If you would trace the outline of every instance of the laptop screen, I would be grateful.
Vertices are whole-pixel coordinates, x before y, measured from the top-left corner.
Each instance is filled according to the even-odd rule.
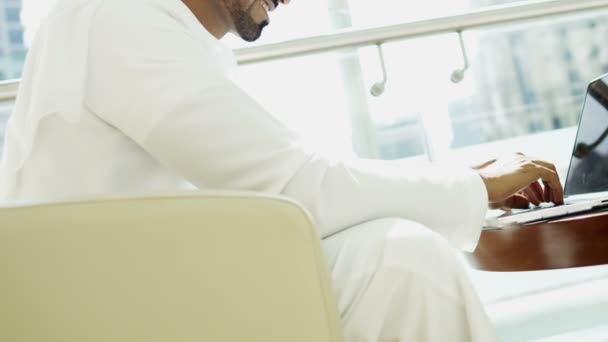
[[[564,190],[565,195],[573,195],[604,191],[608,191],[608,74],[589,84],[583,108],[580,116],[579,125]]]

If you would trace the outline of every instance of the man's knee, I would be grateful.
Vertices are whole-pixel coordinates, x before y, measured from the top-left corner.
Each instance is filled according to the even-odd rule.
[[[463,268],[458,256],[457,251],[446,239],[419,223],[401,219],[385,219],[378,222],[384,224],[382,239],[377,240],[373,243],[381,244],[382,256],[377,266],[378,270],[385,269],[407,273],[417,278],[422,278],[426,281],[442,288],[451,295],[457,295],[459,286],[454,286],[462,280]]]
[[[362,229],[345,241],[342,256],[350,255],[354,263],[347,268],[347,258],[340,258],[340,265],[334,274],[339,280],[339,292],[338,297],[348,339],[354,341],[397,341],[416,340],[413,336],[430,336],[435,334],[432,322],[439,322],[445,325],[445,333],[461,341],[456,336],[468,336],[465,309],[467,295],[466,276],[456,254],[456,250],[445,239],[421,224],[403,219],[383,219],[366,223],[358,228]]]
[[[337,235],[327,239],[323,243],[332,273],[333,278],[338,288],[346,287],[355,279],[370,279],[376,274],[386,271],[393,274],[398,273],[420,279],[430,284],[434,284],[443,288],[450,288],[449,295],[456,295],[458,291],[458,286],[454,286],[456,282],[463,281],[464,271],[454,248],[441,236],[419,223],[399,218],[386,218],[372,221],[356,226]]]

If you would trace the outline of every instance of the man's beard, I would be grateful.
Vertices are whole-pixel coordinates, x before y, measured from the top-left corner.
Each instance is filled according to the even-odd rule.
[[[238,7],[238,3],[232,2],[232,6],[230,6],[229,10],[232,17],[234,21],[236,32],[242,39],[249,42],[253,42],[259,38],[264,27],[268,25],[268,21],[266,19],[260,23],[256,23],[250,14],[251,7],[248,8],[248,10],[244,10]],[[253,6],[258,0],[251,5]]]
[[[263,28],[268,25],[268,21],[265,20],[258,24],[254,22],[250,16],[245,17],[247,18],[242,18],[243,20],[236,21],[236,30],[238,35],[243,39],[248,42],[252,42],[258,39],[261,35]]]

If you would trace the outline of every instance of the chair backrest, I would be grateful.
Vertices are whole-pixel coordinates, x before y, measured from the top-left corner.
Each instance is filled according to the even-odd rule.
[[[43,341],[47,342],[136,341],[210,341],[311,342],[342,341],[341,326],[317,232],[308,215],[297,205],[285,199],[251,194],[211,194],[169,195],[141,198],[106,198],[51,204],[25,205],[0,208],[0,342]]]

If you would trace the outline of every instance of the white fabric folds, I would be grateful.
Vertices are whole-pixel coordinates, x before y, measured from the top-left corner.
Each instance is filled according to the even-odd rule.
[[[13,114],[8,121],[4,154],[3,175],[0,181],[0,193],[12,193],[17,182],[17,174],[31,154],[38,128],[41,121],[46,117],[60,114],[67,122],[77,122],[82,112],[86,83],[88,52],[88,36],[92,19],[102,0],[68,0],[60,3],[41,25],[27,57]]]

